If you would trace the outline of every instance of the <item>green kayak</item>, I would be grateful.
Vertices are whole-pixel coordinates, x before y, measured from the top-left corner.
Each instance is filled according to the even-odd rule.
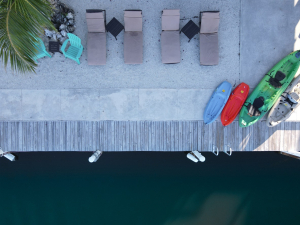
[[[291,53],[274,66],[264,77],[253,91],[244,104],[241,110],[239,118],[239,123],[240,127],[245,127],[249,126],[253,124],[263,117],[281,95],[290,83],[294,77],[300,65],[300,50]]]

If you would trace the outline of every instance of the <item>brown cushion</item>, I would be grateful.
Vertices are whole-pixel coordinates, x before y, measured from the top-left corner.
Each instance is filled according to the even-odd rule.
[[[142,64],[143,62],[143,33],[141,32],[124,32],[124,62],[127,64]]]
[[[142,31],[142,11],[124,11],[124,16],[125,28],[125,32],[128,31]]]
[[[217,65],[219,61],[219,57],[218,38],[218,33],[214,33],[212,34],[200,34],[200,64],[203,65]]]
[[[219,12],[203,12],[201,18],[201,24],[200,33],[214,33],[218,32],[220,17]]]
[[[106,63],[106,33],[88,33],[87,42],[87,51],[88,65],[105,65]]]
[[[103,12],[98,12],[96,13],[86,13],[86,19],[88,28],[88,32],[105,32],[105,25],[104,16]]]
[[[178,9],[175,9],[171,10],[163,10],[162,19],[162,30],[179,30],[180,14],[180,10]]]
[[[178,63],[181,61],[180,48],[180,36],[179,31],[163,31],[161,35],[161,46],[162,62],[165,63]]]

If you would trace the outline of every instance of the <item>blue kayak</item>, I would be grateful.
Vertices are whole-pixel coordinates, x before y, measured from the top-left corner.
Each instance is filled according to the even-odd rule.
[[[227,101],[231,92],[232,86],[229,82],[225,81],[224,81],[217,87],[210,99],[205,109],[204,114],[204,122],[205,124],[209,124],[216,120],[218,116],[219,116]]]

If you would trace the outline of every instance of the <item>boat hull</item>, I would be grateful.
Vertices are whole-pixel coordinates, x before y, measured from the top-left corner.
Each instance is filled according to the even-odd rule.
[[[268,115],[267,122],[267,126],[271,127],[275,126],[289,118],[292,114],[298,108],[300,104],[300,99],[298,99],[298,103],[296,104],[291,105],[289,101],[287,99],[289,94],[290,96],[292,92],[297,93],[298,96],[300,96],[300,75],[297,76],[299,77],[297,77],[293,80],[285,91],[276,102],[270,111]]]
[[[240,127],[247,127],[254,124],[264,116],[271,108],[280,96],[288,86],[294,77],[299,67],[300,63],[300,51],[296,51],[291,53],[274,66],[264,77],[250,95],[247,99],[241,110],[239,118],[239,123]],[[262,97],[264,100],[263,106],[259,107],[260,114],[257,116],[249,115],[247,107],[249,104],[253,104],[254,100]],[[271,85],[270,84],[270,77],[274,78],[278,70],[286,75],[284,79],[279,82],[283,85],[279,88],[277,88]]]
[[[205,124],[209,124],[216,120],[222,111],[227,101],[231,91],[232,86],[229,82],[225,81],[224,81],[217,87],[210,99],[205,109],[204,114],[204,122]]]
[[[232,123],[237,116],[241,109],[244,103],[247,98],[250,89],[249,87],[246,83],[242,83],[238,85],[231,94],[221,114],[221,121],[223,125],[223,126],[227,126]]]

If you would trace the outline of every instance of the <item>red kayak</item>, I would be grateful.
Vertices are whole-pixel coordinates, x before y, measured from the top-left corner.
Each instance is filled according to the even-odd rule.
[[[221,121],[224,127],[225,126],[226,126],[233,122],[235,118],[236,118],[244,103],[247,98],[249,91],[249,87],[247,84],[243,83],[241,83],[234,89],[229,98],[222,112],[221,117]]]

